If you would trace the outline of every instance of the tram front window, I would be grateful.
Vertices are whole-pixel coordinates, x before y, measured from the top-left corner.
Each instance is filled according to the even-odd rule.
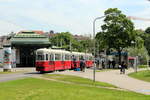
[[[37,55],[36,59],[37,57],[37,60],[44,60],[44,55]]]

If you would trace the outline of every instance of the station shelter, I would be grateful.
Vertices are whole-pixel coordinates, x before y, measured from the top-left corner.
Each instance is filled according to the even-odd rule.
[[[15,56],[16,60],[15,62],[17,67],[34,67],[35,65],[35,51],[40,48],[47,48],[51,46],[50,41],[49,43],[49,38],[47,37],[43,34],[37,34],[36,32],[32,32],[32,31],[30,32],[22,32],[15,35],[10,39],[10,41],[12,49],[15,49]]]
[[[134,57],[130,56],[129,55],[128,60],[129,67],[133,67],[133,68],[137,66],[138,64],[138,56]]]

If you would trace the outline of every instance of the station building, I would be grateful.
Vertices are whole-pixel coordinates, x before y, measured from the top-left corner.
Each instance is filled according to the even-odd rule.
[[[11,63],[15,63],[17,67],[34,67],[35,65],[35,50],[39,49],[40,48],[47,48],[51,46],[50,41],[49,43],[49,38],[44,35],[45,34],[40,34],[36,32],[30,31],[23,31],[19,32],[20,33],[14,35],[10,40],[11,47],[14,52],[15,50],[15,61]]]

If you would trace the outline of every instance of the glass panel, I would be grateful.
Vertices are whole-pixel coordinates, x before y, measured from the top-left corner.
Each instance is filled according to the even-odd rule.
[[[61,60],[61,54],[55,54],[55,60],[57,61]]]
[[[49,60],[52,61],[54,61],[54,55],[52,54],[49,55]]]
[[[46,60],[48,60],[48,54],[46,54]]]
[[[44,60],[44,55],[37,55],[37,60]]]
[[[93,56],[89,56],[89,60],[93,60]]]
[[[65,60],[70,60],[70,55],[65,55]]]

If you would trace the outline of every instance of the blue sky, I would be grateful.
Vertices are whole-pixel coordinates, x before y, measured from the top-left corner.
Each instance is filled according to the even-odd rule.
[[[93,19],[104,14],[104,11],[109,8],[117,8],[121,10],[122,12],[128,16],[134,16],[144,18],[150,18],[150,3],[146,0],[0,0],[0,14],[1,12],[0,19],[0,35],[8,34],[12,31],[17,32],[23,30],[41,30],[46,31],[53,30],[56,32],[63,32],[68,31],[72,33],[73,34],[81,34],[83,35],[88,34],[92,34],[92,25]],[[149,26],[150,26],[150,21],[132,21],[135,23],[135,27],[139,29],[144,29]],[[98,20],[96,24],[96,31],[98,31],[103,22],[102,20]]]

